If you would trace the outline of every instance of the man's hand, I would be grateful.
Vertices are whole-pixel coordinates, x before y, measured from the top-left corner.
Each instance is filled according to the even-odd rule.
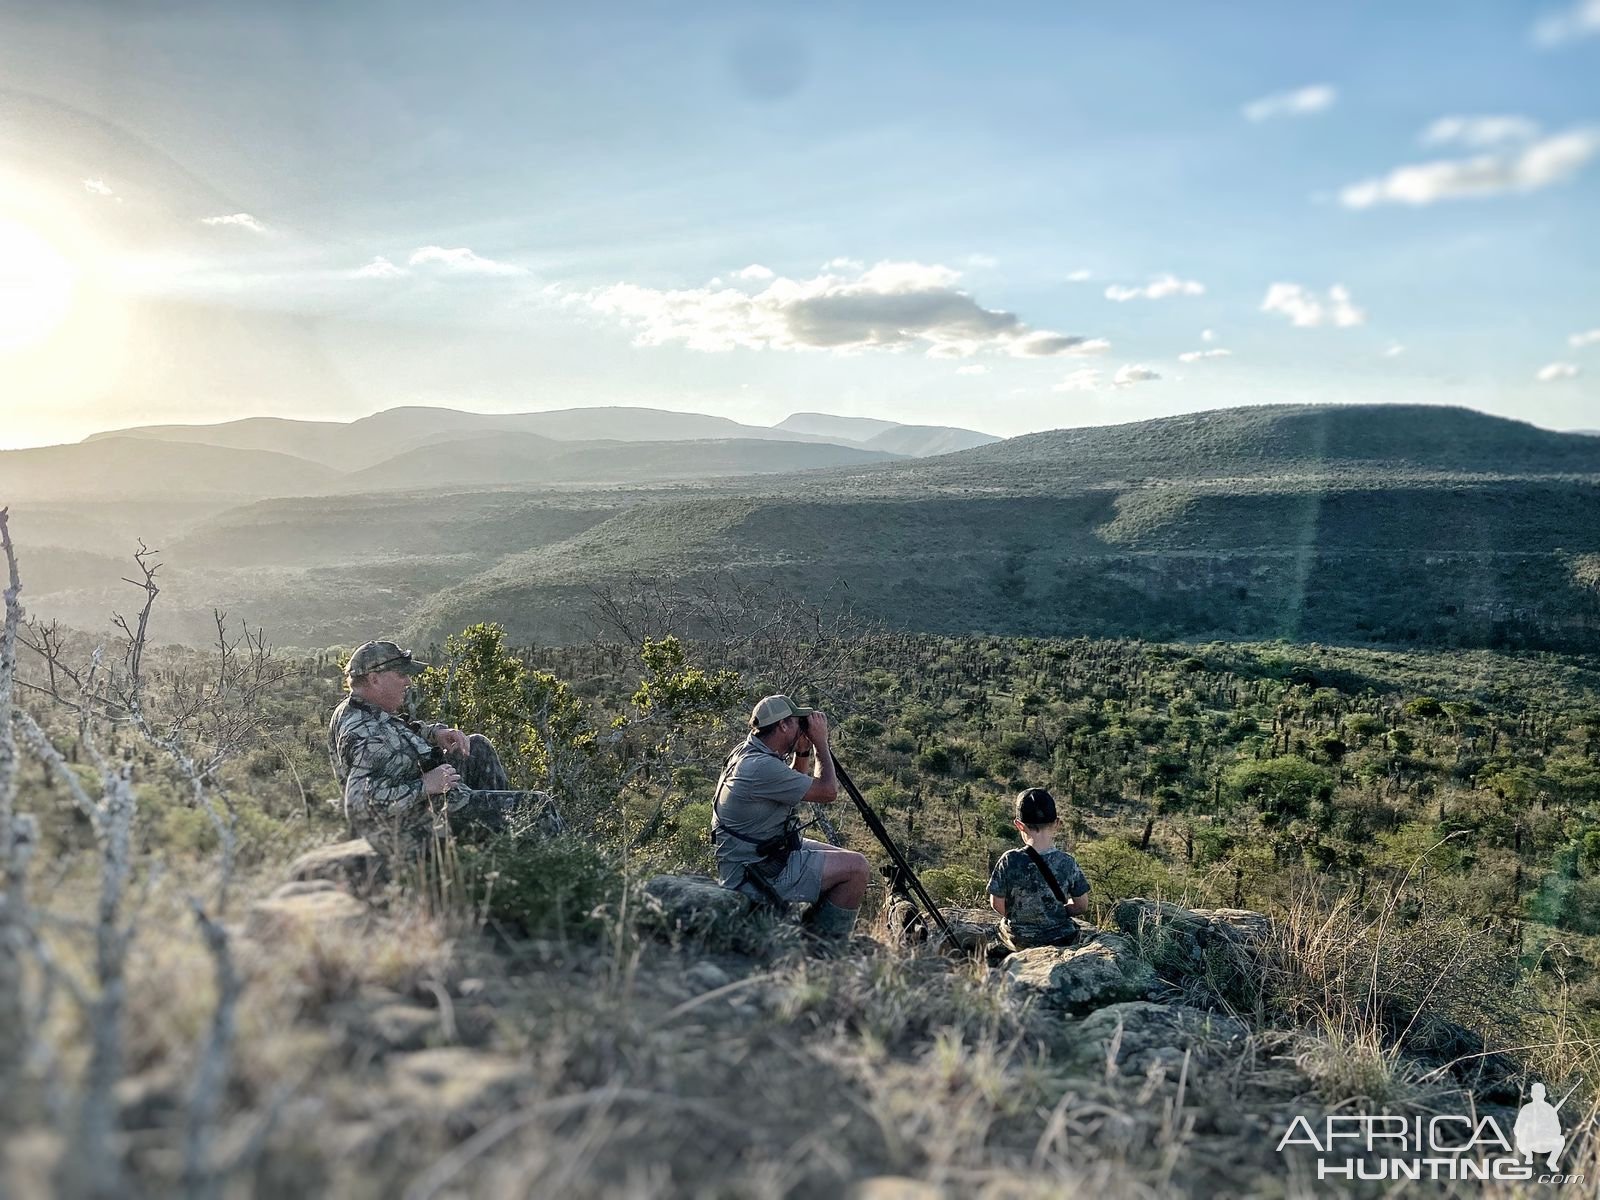
[[[449,728],[442,728],[436,731],[435,738],[437,747],[446,753],[458,753],[464,756],[469,752],[469,736],[459,729]]]
[[[447,763],[427,772],[422,776],[423,788],[425,796],[436,796],[444,794],[459,782],[460,778],[456,768]]]
[[[814,711],[809,716],[803,730],[803,737],[809,740],[811,745],[820,748],[826,748],[828,744],[829,729],[825,714],[820,711]]]

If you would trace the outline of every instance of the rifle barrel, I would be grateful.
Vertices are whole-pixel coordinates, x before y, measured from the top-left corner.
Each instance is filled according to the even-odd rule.
[[[933,901],[903,853],[895,843],[880,819],[864,799],[845,768],[835,755],[833,760],[836,776],[860,812],[869,829],[889,854],[900,873],[900,877],[913,892],[913,899],[924,907],[954,945],[959,945],[953,930],[939,908]]]

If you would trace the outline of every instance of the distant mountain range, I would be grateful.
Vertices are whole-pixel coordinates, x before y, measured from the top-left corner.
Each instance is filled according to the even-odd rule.
[[[566,640],[590,634],[597,593],[650,588],[691,608],[736,581],[770,581],[802,595],[837,598],[892,627],[927,631],[1309,640],[1600,649],[1600,438],[1552,432],[1458,408],[1384,406],[1254,406],[1106,427],[1045,432],[922,458],[894,457],[866,446],[919,428],[800,413],[755,438],[560,440],[547,431],[593,432],[576,414],[539,414],[547,432],[479,426],[487,418],[414,408],[367,419],[364,437],[325,423],[243,423],[202,429],[231,442],[214,461],[166,430],[157,453],[171,493],[122,505],[44,504],[14,487],[0,458],[0,499],[15,493],[13,531],[38,543],[29,521],[60,548],[46,565],[50,592],[32,602],[62,619],[83,624],[126,602],[88,579],[131,526],[167,552],[166,636],[203,639],[212,606],[250,616],[283,643],[310,647],[353,642],[383,630],[426,642],[480,620],[501,621],[516,640]],[[44,452],[28,477],[42,486],[64,450],[85,450],[107,475],[125,470],[139,443],[124,435]],[[725,429],[647,410],[597,410],[634,432]],[[215,490],[224,483],[213,461],[233,473],[234,503],[184,501],[177,484]],[[341,465],[288,455],[308,438],[343,447]],[[274,478],[293,495],[262,492]]]
[[[814,414],[795,414],[775,427],[753,426],[720,417],[643,408],[609,407],[506,414],[480,414],[440,408],[405,407],[346,422],[251,418],[212,425],[144,426],[96,433],[77,444],[0,453],[0,494],[41,500],[182,499],[231,504],[262,497],[334,494],[352,491],[483,486],[624,485],[879,464],[895,458],[928,456],[998,440],[975,431]]]

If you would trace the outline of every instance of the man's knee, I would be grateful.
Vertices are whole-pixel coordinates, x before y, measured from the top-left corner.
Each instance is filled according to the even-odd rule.
[[[849,851],[849,857],[850,877],[853,881],[864,882],[870,879],[870,865],[866,857],[859,852]]]

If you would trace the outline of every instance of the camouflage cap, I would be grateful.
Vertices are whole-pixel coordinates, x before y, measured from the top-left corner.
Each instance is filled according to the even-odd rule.
[[[785,695],[772,695],[764,698],[757,703],[752,711],[750,720],[751,728],[755,730],[764,729],[790,716],[807,717],[815,710],[797,706]]]
[[[369,641],[356,649],[352,654],[346,668],[346,675],[351,678],[372,673],[391,670],[411,675],[419,675],[431,665],[414,659],[410,651],[402,649],[393,641]]]

